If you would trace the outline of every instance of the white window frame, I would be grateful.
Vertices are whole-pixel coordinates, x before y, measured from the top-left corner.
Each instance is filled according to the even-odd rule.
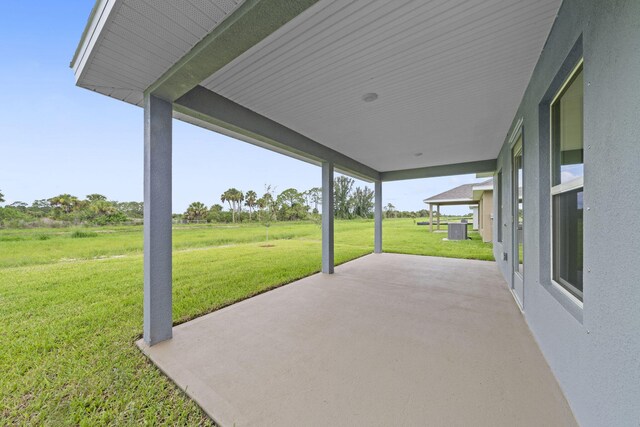
[[[504,204],[502,190],[503,192],[503,169],[501,168],[496,174],[494,189],[498,191],[494,191],[497,199],[496,201],[497,207],[497,226],[496,239],[498,243],[503,243],[504,234],[503,225],[503,206]]]
[[[514,152],[517,144],[521,139],[521,149],[523,161],[522,170],[523,168],[522,189],[523,211],[524,209],[524,149],[524,117],[520,117],[517,121],[509,140],[510,181],[511,181],[509,198],[511,207],[510,218],[511,216],[511,234],[517,234],[517,230],[513,233],[517,219],[516,210],[517,212],[517,203],[514,207],[514,191],[518,191],[518,189],[514,190],[514,174],[517,173],[514,169]],[[513,258],[515,252],[518,252],[517,259],[517,264],[515,259],[511,260],[513,273],[516,274],[524,283],[524,258],[525,254],[524,239],[524,228],[523,230],[523,272],[519,271],[519,250],[514,250],[517,240],[517,235],[511,235],[511,253],[508,255]],[[523,217],[523,226],[524,224],[524,215]],[[521,303],[516,299],[519,305]]]
[[[524,262],[525,258],[524,231],[524,223],[525,219],[524,206],[524,195],[525,191],[524,186],[524,138],[522,130],[522,125],[515,135],[514,141],[511,147],[511,176],[512,184],[511,189],[512,231],[514,235],[512,237],[513,242],[512,247],[514,247],[512,264],[514,273],[524,281]],[[523,222],[522,261],[523,270],[520,271],[518,229],[519,199],[522,198]],[[518,175],[518,171],[515,167],[515,158],[519,155],[522,159],[522,182],[516,178]],[[519,146],[518,150],[515,149]]]
[[[549,206],[550,226],[550,277],[552,285],[569,298],[569,300],[575,304],[580,308],[584,306],[583,301],[578,298],[569,291],[566,286],[557,282],[554,278],[554,237],[553,233],[554,229],[554,217],[553,212],[554,196],[582,188],[584,192],[584,175],[571,181],[551,186]],[[584,58],[581,58],[570,73],[549,104],[549,140],[550,142],[549,147],[550,153],[549,157],[550,165],[550,183],[554,183],[554,141],[553,134],[554,130],[553,115],[553,108],[557,100],[564,94],[565,90],[578,72],[583,71]],[[570,283],[566,285],[573,287]],[[584,138],[583,140],[583,150],[584,148]]]

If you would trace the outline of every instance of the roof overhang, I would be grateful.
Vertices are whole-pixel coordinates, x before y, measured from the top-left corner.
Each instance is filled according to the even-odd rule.
[[[484,192],[492,192],[493,190],[493,181],[489,180],[491,181],[487,183],[481,183],[473,187],[473,199],[475,200],[479,200]]]
[[[140,106],[146,93],[174,102],[175,117],[313,163],[330,160],[346,173],[370,180],[391,180],[495,171],[495,160],[556,15],[561,0],[539,0],[535,2],[512,0],[408,1],[404,2],[307,0],[191,0],[183,2],[132,0],[97,0],[71,65],[79,86]],[[184,105],[180,99],[202,104],[215,96],[247,112],[242,126]],[[278,129],[275,134],[263,135],[248,128],[254,119]]]
[[[471,205],[479,203],[477,200],[467,199],[451,199],[431,200],[426,199],[422,201],[427,204],[434,205]]]

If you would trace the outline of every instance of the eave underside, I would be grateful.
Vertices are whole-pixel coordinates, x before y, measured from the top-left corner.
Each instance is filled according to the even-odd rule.
[[[146,92],[174,103],[175,117],[314,164],[330,160],[341,171],[363,179],[387,181],[472,173],[490,173],[495,170],[497,154],[556,14],[559,0],[524,3],[514,0],[448,2],[436,0],[427,4],[417,0],[401,3],[363,0],[346,3],[330,0],[307,0],[296,2],[281,0],[187,0],[184,6],[142,0],[100,0],[107,12],[93,14],[104,21],[91,43],[84,43],[92,50],[78,54],[86,63],[74,63],[78,85],[141,106]],[[228,104],[247,112],[248,119],[239,124],[220,117],[222,111],[202,113],[211,107],[195,109],[180,102],[189,99],[192,105],[205,88],[208,98],[224,99]],[[209,3],[215,3],[220,15],[194,16]],[[264,134],[251,129],[267,123],[278,132]],[[369,105],[360,98],[368,92],[379,94],[379,99]],[[153,50],[158,45],[173,47],[162,52]],[[144,40],[156,35],[159,40]]]

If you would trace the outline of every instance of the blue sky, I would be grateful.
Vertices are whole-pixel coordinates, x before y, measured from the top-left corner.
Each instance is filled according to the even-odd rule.
[[[0,1],[0,56],[2,60],[0,78],[3,83],[3,101],[0,117],[0,189],[8,203],[16,201],[30,202],[62,193],[69,193],[81,197],[91,193],[100,193],[118,201],[143,200],[143,112],[140,108],[76,87],[69,65],[94,1],[66,1]],[[320,168],[174,120],[173,211],[182,213],[191,201],[201,201],[209,205],[220,202],[220,194],[230,187],[261,193],[268,183],[279,191],[292,187],[303,190],[320,185]],[[418,210],[424,208],[423,199],[460,184],[476,181],[473,175],[383,183],[383,204],[391,203],[401,210]],[[467,213],[467,207],[446,208],[442,213]]]

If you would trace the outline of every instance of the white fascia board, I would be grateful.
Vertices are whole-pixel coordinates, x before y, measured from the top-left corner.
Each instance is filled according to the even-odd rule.
[[[481,173],[476,173],[476,178],[486,178],[493,177],[494,173],[495,172],[483,172]]]
[[[472,192],[473,198],[475,201],[479,201],[481,197],[483,192],[493,191],[493,183],[489,183],[491,184],[482,184],[472,187]]]
[[[473,200],[471,200],[467,198],[463,199],[442,199],[434,200],[424,199],[423,202],[427,204],[451,203],[453,202],[458,203],[458,202],[462,204],[469,203],[473,203]]]
[[[474,191],[484,191],[493,190],[493,185],[491,184],[487,184],[489,185],[481,185],[475,186],[471,189]]]
[[[78,84],[84,72],[85,67],[91,57],[92,57],[94,48],[103,33],[103,29],[119,6],[123,0],[97,0],[93,8],[82,36],[70,65],[73,70],[76,82]]]

